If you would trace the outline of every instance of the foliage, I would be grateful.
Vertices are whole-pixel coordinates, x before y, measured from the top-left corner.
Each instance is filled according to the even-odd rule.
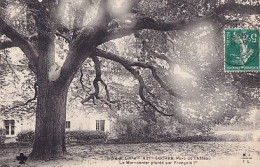
[[[5,134],[6,132],[4,128],[0,128],[0,146],[4,144],[5,138],[6,137]]]
[[[216,142],[220,141],[231,142],[239,142],[252,141],[252,134],[248,134],[241,136],[242,135],[232,134],[223,134],[221,135],[210,134],[206,135],[198,135],[190,136],[174,137],[167,141],[180,142],[188,142],[205,141],[212,141]]]
[[[24,131],[20,132],[17,136],[17,139],[16,139],[19,145],[28,145],[32,146],[32,145],[34,141],[35,135],[34,136],[34,131]]]
[[[76,131],[67,131],[66,134],[66,139],[67,143],[74,143],[72,142],[81,143],[92,143],[90,144],[97,143],[102,143],[106,142],[108,135],[106,132],[98,131],[86,131],[78,130]]]
[[[161,141],[166,141],[180,136],[197,135],[196,130],[192,129],[188,129],[185,125],[178,123],[176,119],[164,117],[160,117],[160,116],[154,113],[156,117],[151,117],[152,113],[146,114],[142,114],[145,112],[141,111],[138,116],[138,114],[133,113],[127,116],[123,116],[119,117],[115,123],[114,128],[114,130],[118,138],[119,142],[138,142]]]
[[[75,143],[97,143],[102,143],[106,142],[108,134],[106,132],[98,131],[83,131],[77,130],[79,131],[67,131],[66,134],[66,140],[68,144]],[[18,145],[21,145],[32,146],[32,145],[34,141],[34,131],[22,131],[17,135],[17,139]]]
[[[58,125],[63,122],[54,118],[65,115],[66,99],[71,81],[76,77],[80,80],[70,87],[76,90],[70,92],[78,102],[85,104],[92,100],[94,104],[101,102],[105,104],[114,111],[116,105],[117,111],[112,113],[115,118],[123,117],[119,111],[136,113],[138,117],[132,116],[130,123],[126,121],[130,114],[121,120],[123,134],[128,134],[133,140],[154,138],[161,133],[162,126],[171,127],[167,119],[160,121],[158,113],[173,119],[187,127],[193,127],[205,135],[215,124],[221,124],[244,119],[249,109],[260,102],[257,96],[260,86],[256,84],[260,74],[248,73],[240,75],[223,73],[223,42],[221,38],[224,28],[251,28],[259,25],[259,3],[237,0],[228,0],[224,1],[216,0],[178,0],[174,1],[160,0],[136,0],[118,3],[112,0],[88,1],[83,0],[75,2],[67,1],[50,1],[46,0],[36,1],[16,1],[4,0],[0,5],[0,28],[1,34],[0,49],[6,53],[0,55],[7,65],[11,55],[10,50],[14,47],[20,48],[28,59],[24,64],[28,64],[29,69],[34,73],[35,77],[28,74],[25,88],[32,89],[32,81],[36,81],[34,87],[35,95],[32,101],[36,99],[38,88],[37,111],[42,113],[37,118],[37,127],[43,127],[53,123],[58,126],[47,132],[50,137],[45,143],[59,141],[52,145],[64,146],[63,140],[56,140],[51,138],[63,138],[65,127]],[[32,153],[39,158],[46,158],[48,152],[59,155],[63,153],[49,150],[48,144],[36,143]],[[49,80],[51,66],[58,62],[56,58],[61,58],[56,78]],[[36,128],[38,138],[46,135],[44,128]],[[126,86],[118,81],[129,80],[129,76],[133,76],[131,85]],[[89,139],[79,131],[75,136],[83,140]],[[22,92],[22,98],[26,99],[31,92]],[[0,76],[0,82],[4,84],[3,77],[8,77],[6,73]],[[56,97],[58,101],[62,101],[61,105],[52,104]],[[172,133],[169,129],[165,128],[162,135]],[[110,83],[107,74],[116,76]],[[182,134],[185,128],[179,127],[176,131]],[[136,118],[137,126],[131,126]],[[248,22],[257,22],[251,25],[245,24]],[[194,131],[190,128],[187,132]],[[1,67],[1,71],[6,69]],[[14,71],[11,67],[9,71]],[[118,80],[116,85],[114,80]]]
[[[222,35],[220,30],[231,25],[226,25],[220,26],[209,21],[205,21],[198,25],[185,29],[181,32],[174,31],[162,32],[147,29],[134,32],[133,34],[117,41],[112,40],[99,46],[101,49],[118,54],[129,60],[137,60],[140,62],[150,63],[156,67],[162,79],[164,79],[170,87],[175,87],[175,91],[181,94],[185,97],[189,96],[188,99],[182,99],[181,104],[171,97],[152,79],[152,75],[146,70],[139,68],[140,72],[146,80],[146,86],[150,93],[156,94],[157,99],[151,101],[157,105],[161,105],[166,113],[171,113],[172,108],[176,108],[176,112],[183,112],[186,117],[188,110],[196,112],[193,116],[189,115],[193,120],[200,121],[202,120],[197,118],[211,119],[205,115],[213,115],[213,119],[222,115],[228,115],[228,119],[243,117],[243,113],[237,116],[236,106],[242,107],[247,104],[254,105],[257,100],[253,101],[251,96],[242,91],[238,92],[237,89],[247,90],[246,84],[257,83],[248,81],[249,76],[257,79],[257,74],[244,74],[239,80],[243,87],[237,86],[236,79],[232,74],[224,74],[222,69],[223,59],[218,56],[223,54],[219,46],[224,44],[218,37]],[[232,1],[221,2],[217,1],[166,1],[155,0],[147,2],[141,2],[135,7],[147,16],[165,21],[173,21],[180,19],[188,19],[192,20],[199,16],[207,15],[212,10],[226,3],[235,3]],[[12,25],[16,30],[29,37],[31,42],[38,42],[30,39],[31,35],[37,34],[34,15],[37,10],[32,9],[27,13],[25,7],[26,3],[3,1],[1,7],[8,23]],[[71,86],[71,94],[82,99],[87,95],[91,94],[93,89],[91,84],[95,77],[92,64],[83,74],[89,73],[90,79],[84,76],[83,79],[88,82],[88,86],[85,90],[81,88],[80,82],[74,82],[75,86]],[[56,52],[58,57],[64,61],[68,52],[69,46],[64,35],[72,36],[72,32],[65,33],[65,30],[59,31],[60,35],[56,35],[55,42],[58,46]],[[62,5],[68,5],[61,21],[68,30],[73,27],[73,17],[77,15],[77,11],[81,4],[77,2]],[[126,70],[118,63],[110,63],[113,62],[102,58],[102,67],[104,72],[108,72],[112,75],[126,75]],[[180,80],[178,75],[172,75],[172,67],[177,65],[197,79]],[[94,2],[85,9],[91,11],[98,9],[99,2]],[[114,82],[109,82],[109,77],[104,79],[109,85],[109,90],[116,92]],[[94,16],[87,11],[84,26],[87,25]],[[32,90],[32,82],[34,79],[29,78],[26,82],[27,87],[23,90]],[[225,11],[225,15],[230,16],[229,20],[222,18],[225,21],[229,21],[237,15],[233,13]],[[24,100],[29,98],[33,91],[22,92]],[[214,123],[223,123],[227,117],[224,116]],[[11,11],[17,7],[18,15],[13,16]],[[228,95],[225,94],[226,90],[226,85],[232,88]],[[115,94],[110,93],[113,99],[122,99]],[[1,57],[5,63],[10,62],[10,58]],[[8,71],[13,73],[11,68],[7,66],[2,71]],[[174,63],[165,62],[164,55]],[[216,105],[210,114],[207,113],[215,103]],[[201,47],[207,47],[207,51],[200,52]],[[249,17],[243,16],[244,21],[251,21]],[[23,66],[29,62],[23,58],[22,62]],[[4,34],[1,41],[9,40]],[[192,99],[198,96],[204,97],[199,100]],[[13,50],[5,49],[8,55]],[[231,102],[232,106],[226,106],[226,104]],[[85,67],[90,61],[88,60],[83,67]],[[218,99],[223,99],[224,103],[217,100]],[[221,98],[214,98],[216,94]],[[237,26],[242,26],[242,23],[238,23]],[[104,90],[103,93],[102,97],[106,96]],[[120,41],[124,43],[119,45]],[[243,3],[248,4],[244,0]],[[224,87],[224,91],[220,91]],[[230,81],[235,83],[230,84]],[[232,98],[235,96],[239,98]]]
[[[35,112],[36,105],[35,101],[31,101],[25,104],[25,101],[32,98],[35,90],[34,91],[35,76],[26,66],[28,60],[25,57],[22,52],[18,50],[14,53],[15,58],[10,58],[9,54],[17,49],[7,49],[0,51],[1,59],[1,63],[0,67],[2,72],[0,76],[0,86],[2,91],[1,94],[5,98],[1,100],[1,104],[0,105],[2,110],[5,115],[13,116],[13,115],[25,118],[26,117]]]
[[[253,134],[246,134],[242,136],[237,134],[223,134],[221,135],[214,135],[213,137],[215,141],[227,141],[236,142],[251,141],[253,140],[252,135]]]

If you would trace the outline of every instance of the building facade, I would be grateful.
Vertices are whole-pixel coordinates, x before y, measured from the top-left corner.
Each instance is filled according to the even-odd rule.
[[[102,131],[106,132],[110,134],[109,137],[113,136],[112,126],[113,124],[113,120],[109,117],[107,113],[102,112],[102,113],[96,109],[92,108],[88,108],[85,112],[85,110],[69,111],[67,112],[66,121],[66,131],[75,131],[79,130],[88,131]],[[35,129],[35,125],[36,121],[35,114],[31,114],[31,116],[27,116],[25,112],[24,114],[21,118],[21,115],[17,115],[13,114],[11,116],[9,115],[1,114],[0,119],[0,129],[5,129],[6,135],[6,142],[14,142],[17,140],[15,140],[17,136],[20,132],[27,131],[34,131]]]

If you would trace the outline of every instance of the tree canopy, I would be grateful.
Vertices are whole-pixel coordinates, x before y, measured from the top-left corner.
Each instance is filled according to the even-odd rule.
[[[128,111],[137,110],[147,111],[165,116],[173,117],[181,123],[200,127],[206,124],[216,124],[232,118],[239,119],[244,116],[239,111],[246,108],[247,110],[259,103],[259,73],[224,73],[224,52],[223,29],[228,28],[257,28],[260,24],[260,10],[258,1],[212,0],[133,0],[129,1],[111,0],[81,0],[77,1],[67,0],[0,0],[0,36],[1,62],[5,61],[1,67],[1,71],[8,69],[0,76],[2,88],[6,83],[4,79],[8,72],[14,75],[13,68],[8,65],[11,48],[19,48],[26,58],[22,60],[22,64],[27,64],[31,72],[30,83],[35,92],[35,96],[28,101],[37,99],[38,127],[40,137],[42,124],[46,126],[41,119],[52,115],[63,125],[64,115],[58,116],[54,112],[62,113],[66,108],[66,101],[68,88],[72,82],[69,93],[74,99],[78,98],[83,105],[91,101],[101,101],[109,107]],[[35,84],[31,84],[32,78],[35,78]],[[51,104],[56,102],[59,106]]]

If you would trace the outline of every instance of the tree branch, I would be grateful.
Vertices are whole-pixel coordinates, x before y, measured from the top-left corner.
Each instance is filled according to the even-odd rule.
[[[158,83],[163,85],[161,85],[164,89],[164,83],[162,83],[160,78],[158,76],[156,70],[154,72],[154,69],[146,64],[144,64],[137,62],[131,62],[125,59],[114,54],[97,49],[96,52],[96,53],[98,57],[102,57],[119,63],[123,66],[124,66],[126,70],[127,70],[138,80],[139,84],[139,95],[144,102],[148,105],[150,106],[156,111],[161,114],[165,116],[170,116],[179,117],[180,120],[183,120],[183,117],[181,117],[176,113],[169,114],[162,111],[157,107],[150,101],[146,98],[144,94],[144,90],[146,89],[145,83],[143,79],[139,73],[133,66],[137,66],[145,68],[148,68],[153,71],[152,72]],[[166,90],[171,94],[179,97],[179,95],[175,94],[173,91],[168,88]]]
[[[174,64],[174,62],[164,54],[160,54],[156,52],[151,50],[152,55],[157,58],[160,59],[165,60],[168,64],[170,66]]]
[[[93,82],[93,85],[95,89],[95,91],[91,94],[87,98],[82,100],[81,102],[82,104],[89,101],[90,100],[95,98],[100,100],[105,103],[105,104],[109,106],[110,109],[112,109],[112,104],[116,103],[117,101],[118,100],[112,101],[111,101],[109,92],[107,84],[102,80],[101,75],[101,63],[98,58],[99,57],[93,56],[91,56],[92,59],[95,65],[96,76]],[[98,82],[99,82],[104,86],[106,94],[106,99],[105,99],[100,96],[99,95],[100,92]]]
[[[62,69],[62,73],[64,74],[63,78],[67,79],[71,79],[71,75],[72,77],[78,70],[81,66],[85,59],[91,55],[92,55],[94,48],[103,43],[103,40],[102,40],[105,35],[107,26],[103,23],[108,21],[110,17],[110,16],[107,9],[107,5],[106,5],[108,0],[101,0],[96,18],[79,32],[77,30],[77,26],[81,26],[83,23],[83,19],[85,15],[87,5],[89,0],[84,0],[82,3],[81,7],[77,12],[79,16],[79,18],[77,18],[77,13],[74,23],[74,27],[73,29],[74,31],[70,47],[70,51],[63,65]],[[106,19],[106,17],[109,17],[109,18]]]
[[[184,30],[189,27],[206,21],[213,22],[218,21],[214,19],[216,18],[215,17],[221,14],[223,14],[227,12],[233,12],[238,13],[243,15],[245,14],[249,15],[254,14],[258,14],[260,13],[260,9],[259,5],[255,6],[250,5],[246,5],[235,3],[226,3],[226,4],[216,7],[213,11],[206,15],[202,17],[200,16],[196,18],[198,19],[189,20],[185,19],[176,21],[168,22],[164,20],[160,20],[158,19],[156,20],[149,17],[143,17],[136,14],[134,15],[134,19],[132,19],[132,25],[122,26],[119,28],[110,29],[104,38],[104,42],[130,35],[135,32],[139,30],[148,29],[160,31]]]
[[[8,66],[11,70],[11,72],[14,78],[14,83],[16,86],[16,80],[19,80],[19,78],[12,66],[9,62],[8,59],[8,54],[6,50],[4,50],[4,52],[5,58],[4,58]]]
[[[119,100],[114,100],[112,101],[110,97],[110,95],[107,84],[101,79],[100,81],[103,86],[104,86],[106,94],[106,100],[110,103],[114,104],[119,102]]]
[[[28,105],[28,104],[37,99],[38,91],[37,85],[38,86],[37,82],[36,81],[34,84],[34,91],[35,89],[34,97],[26,101],[25,103],[21,104],[15,106],[4,110],[4,112],[9,110],[9,111],[14,109]]]
[[[62,37],[64,39],[68,42],[69,45],[71,41],[71,39],[70,38],[61,33],[58,32],[54,33],[58,36]]]
[[[17,47],[16,46],[12,41],[8,40],[6,41],[0,42],[0,50],[9,48],[13,47]]]
[[[0,17],[0,33],[2,33],[6,35],[7,37],[11,39],[13,43],[12,45],[14,45],[20,48],[24,53],[29,60],[29,64],[31,68],[34,72],[36,72],[37,66],[37,61],[38,53],[35,46],[26,39],[26,37],[19,33],[14,29],[10,26]]]
[[[104,38],[104,42],[106,42],[114,39],[119,38],[130,35],[135,32],[139,30],[145,29],[149,29],[161,31],[165,31],[180,30],[185,29],[183,28],[187,27],[187,23],[183,20],[175,22],[171,22],[167,23],[161,20],[155,20],[151,18],[147,17],[142,17],[144,18],[136,18],[136,19],[132,24],[134,25],[130,26],[121,26],[121,27],[108,30],[108,31],[105,37]]]
[[[238,13],[242,15],[246,14],[249,15],[256,14],[260,14],[260,6],[258,5],[252,6],[254,5],[245,5],[237,3],[236,4],[234,0],[233,2],[229,2],[221,5],[217,7],[214,11],[215,14],[217,15],[222,14],[226,12],[229,12]]]
[[[80,6],[80,8],[76,10],[75,15],[73,26],[73,32],[72,39],[75,39],[77,37],[79,28],[82,27],[84,19],[87,9],[87,8],[92,2],[89,0],[83,0]]]
[[[176,93],[168,86],[164,82],[159,76],[155,67],[147,63],[139,62],[132,62],[128,60],[118,56],[112,53],[106,52],[99,49],[97,49],[96,52],[97,56],[105,58],[118,62],[124,66],[125,65],[132,67],[132,66],[136,66],[138,67],[150,69],[154,78],[164,90],[168,92],[171,95],[178,98],[183,98],[178,94]]]
[[[88,87],[84,85],[83,80],[84,72],[83,74],[83,69],[81,66],[80,71],[80,83],[83,90],[87,92],[91,91],[90,90]],[[86,88],[88,88],[89,90],[87,91]]]
[[[89,95],[90,96],[85,99],[81,101],[82,104],[89,101],[91,99],[95,100],[94,99],[94,98],[99,99],[100,99],[99,95],[99,91],[100,92],[98,83],[101,79],[101,72],[100,63],[98,59],[98,58],[93,56],[92,59],[94,61],[95,67],[96,76],[94,80],[93,79],[94,92]]]
[[[87,102],[91,99],[95,97],[96,99],[100,99],[99,94],[100,91],[99,88],[98,82],[101,81],[101,71],[100,62],[97,57],[93,56],[91,57],[93,61],[94,62],[96,75],[94,80],[93,81],[93,85],[95,90],[92,94],[91,93],[89,97],[84,100],[81,101],[81,103],[83,103]]]
[[[99,6],[97,15],[94,21],[93,20],[94,24],[94,25],[98,25],[100,27],[106,27],[112,18],[111,13],[109,11],[110,6],[109,5],[108,0],[101,0]]]

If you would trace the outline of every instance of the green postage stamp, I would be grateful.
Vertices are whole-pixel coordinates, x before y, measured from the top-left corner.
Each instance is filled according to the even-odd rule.
[[[252,71],[258,72],[260,71],[259,44],[259,30],[255,29],[226,29],[225,32],[225,71],[228,72],[241,72]]]

